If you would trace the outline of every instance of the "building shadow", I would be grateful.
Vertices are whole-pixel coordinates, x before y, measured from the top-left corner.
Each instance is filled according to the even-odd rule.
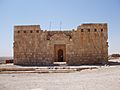
[[[108,65],[113,66],[120,65],[120,61],[110,61],[109,60]]]

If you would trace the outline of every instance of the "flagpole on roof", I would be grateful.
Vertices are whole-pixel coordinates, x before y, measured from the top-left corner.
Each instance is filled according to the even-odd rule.
[[[61,32],[62,23],[60,20],[60,30]]]
[[[51,22],[50,20],[49,30],[51,30]]]

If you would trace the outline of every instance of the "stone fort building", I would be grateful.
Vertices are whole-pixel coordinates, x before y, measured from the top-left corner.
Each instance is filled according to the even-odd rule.
[[[68,66],[69,65],[73,65],[92,64],[104,64],[108,62],[108,41],[107,43],[108,37],[108,33],[107,24],[105,23],[91,23],[87,24],[83,24],[77,27],[77,29],[67,30],[63,31],[52,31],[42,30],[40,27],[40,25],[30,25],[14,26],[14,64],[19,65],[41,65],[39,66],[46,65],[54,65],[54,62],[66,62]]]

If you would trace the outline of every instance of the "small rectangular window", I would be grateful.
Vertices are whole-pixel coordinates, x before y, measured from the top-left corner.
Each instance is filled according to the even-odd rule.
[[[23,32],[26,33],[26,31]]]
[[[90,29],[88,29],[88,32],[90,32]]]
[[[20,33],[20,31],[17,31],[17,33]]]
[[[101,32],[103,32],[103,29],[101,29]]]
[[[35,31],[38,33],[39,33],[39,30]]]
[[[83,32],[83,29],[81,29],[81,32]]]
[[[33,33],[32,29],[30,32],[31,33]]]
[[[98,31],[96,30],[98,29],[94,29],[94,32]]]

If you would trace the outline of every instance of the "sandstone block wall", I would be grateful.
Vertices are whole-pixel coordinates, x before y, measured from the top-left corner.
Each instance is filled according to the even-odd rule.
[[[107,41],[108,37],[108,33],[107,24],[105,23],[102,23],[98,24],[83,24],[77,27],[77,29],[65,31],[51,31],[41,30],[40,25],[14,26],[14,64],[23,65],[53,65],[54,62],[58,61],[59,57],[57,56],[59,55],[58,50],[60,49],[63,51],[62,58],[65,63],[66,61],[68,65],[72,65],[91,64],[97,64],[101,63],[103,64],[107,63],[108,59],[108,43]]]

